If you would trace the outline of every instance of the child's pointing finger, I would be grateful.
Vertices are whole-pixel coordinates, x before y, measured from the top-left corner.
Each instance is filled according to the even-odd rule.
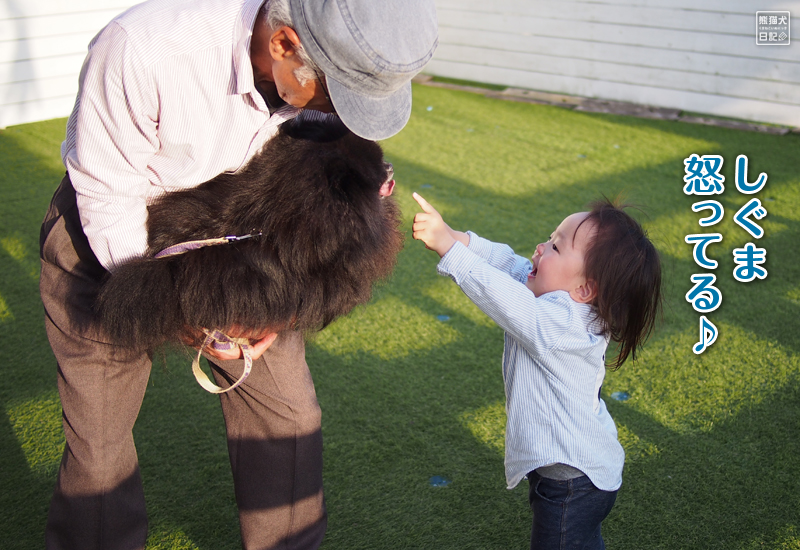
[[[420,195],[414,192],[412,196],[420,206],[424,212],[428,213],[432,213],[436,212],[435,208],[434,208]]]

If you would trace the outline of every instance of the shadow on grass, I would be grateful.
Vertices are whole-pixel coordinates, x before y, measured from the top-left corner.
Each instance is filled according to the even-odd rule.
[[[3,547],[9,550],[24,550],[43,547],[44,541],[44,523],[55,478],[48,475],[37,475],[33,472],[20,446],[17,436],[6,415],[0,421],[0,498],[0,505],[3,511],[4,519],[0,528],[0,535],[3,539]]]
[[[52,193],[61,177],[58,172],[44,165],[26,148],[21,146],[9,130],[0,133],[0,210],[0,323],[0,346],[3,361],[0,400],[4,413],[0,426],[0,503],[5,515],[0,532],[4,547],[24,549],[43,547],[44,522],[55,478],[55,470],[51,460],[40,460],[32,446],[38,443],[51,447],[51,456],[64,441],[52,438],[52,425],[60,425],[60,418],[50,415],[43,431],[38,417],[32,425],[14,412],[43,396],[52,395],[55,390],[55,364],[44,334],[43,315],[38,289],[38,230],[49,201],[47,194],[48,182]]]
[[[669,430],[624,404],[611,402],[609,408],[617,423],[626,426],[642,438],[656,443],[660,451],[656,456],[630,462],[626,466],[623,488],[614,510],[605,525],[607,537],[613,548],[694,549],[792,548],[796,546],[800,519],[800,481],[795,474],[800,467],[800,384],[795,380],[759,405],[748,407],[707,433],[678,434]]]

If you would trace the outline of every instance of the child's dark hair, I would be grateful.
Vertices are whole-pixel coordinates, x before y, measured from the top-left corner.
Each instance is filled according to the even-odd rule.
[[[593,302],[598,318],[603,322],[603,334],[610,335],[611,340],[619,343],[619,354],[610,364],[615,368],[619,368],[629,356],[635,361],[637,351],[650,335],[661,310],[661,262],[657,251],[640,224],[623,210],[629,206],[605,198],[590,203],[591,210],[583,223],[590,223],[595,233],[585,254],[585,277],[596,282],[597,294]]]

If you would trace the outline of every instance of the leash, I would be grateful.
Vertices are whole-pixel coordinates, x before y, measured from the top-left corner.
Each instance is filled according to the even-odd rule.
[[[249,340],[245,338],[232,338],[217,330],[209,331],[203,328],[203,332],[207,335],[192,364],[192,370],[195,377],[200,386],[210,393],[218,394],[227,392],[241,385],[249,375],[252,369],[252,359]],[[224,389],[214,384],[200,367],[199,363],[203,349],[209,346],[219,351],[227,351],[238,346],[242,351],[244,362],[244,371],[238,380],[228,388]],[[263,234],[254,230],[252,233],[240,236],[230,235],[224,237],[183,242],[164,249],[154,255],[155,259],[178,255],[204,247],[233,243],[261,236]]]
[[[199,350],[197,355],[192,364],[192,371],[199,385],[209,392],[215,394],[225,393],[239,386],[249,375],[252,369],[252,358],[250,352],[249,340],[246,338],[232,338],[217,330],[210,331],[202,329],[207,336]],[[229,387],[224,389],[214,384],[200,367],[200,359],[203,349],[209,346],[219,351],[226,351],[238,347],[242,350],[244,361],[244,371],[238,380]]]
[[[153,256],[157,259],[182,254],[192,250],[214,245],[227,244],[261,236],[262,232],[254,232],[250,234],[240,236],[230,235],[224,237],[190,241],[179,243],[162,250]]]

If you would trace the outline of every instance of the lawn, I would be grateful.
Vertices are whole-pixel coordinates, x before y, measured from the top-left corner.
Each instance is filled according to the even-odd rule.
[[[616,505],[603,526],[607,546],[616,550],[683,549],[800,549],[800,330],[800,134],[780,136],[674,122],[575,112],[555,107],[502,101],[464,92],[415,86],[413,117],[404,131],[382,144],[396,171],[396,195],[403,209],[407,239],[392,279],[378,288],[372,302],[313,337],[306,348],[323,413],[324,475],[330,525],[322,549],[522,549],[528,546],[530,522],[526,483],[507,491],[503,471],[504,398],[500,369],[503,332],[470,303],[450,280],[436,275],[436,256],[410,237],[410,224],[417,207],[410,195],[416,190],[437,207],[451,226],[510,244],[519,254],[530,255],[564,217],[600,195],[623,195],[643,208],[639,216],[663,256],[666,296],[664,318],[637,361],[607,374],[603,393],[627,453],[623,484]],[[58,153],[66,122],[62,119],[0,130],[0,404],[5,413],[0,419],[0,546],[9,549],[41,549],[46,513],[63,445],[54,361],[45,337],[38,287],[38,226],[64,170]],[[222,419],[217,399],[195,384],[186,355],[174,354],[156,363],[135,432],[150,517],[149,549],[233,550],[241,547]],[[686,234],[719,231],[725,239],[708,247],[724,302],[708,316],[720,330],[718,340],[700,356],[693,353],[700,315],[685,299],[692,274],[709,272],[695,264]],[[726,207],[723,223],[702,229],[690,205],[701,199],[683,194],[684,160],[692,154],[723,156],[726,191],[716,198]],[[732,251],[748,242],[767,250],[767,278],[743,284],[734,280]],[[732,221],[734,213],[752,197],[760,198],[769,215],[760,222],[766,236],[757,241]],[[748,155],[751,181],[765,171],[769,182],[758,195],[741,195],[734,185],[736,156]],[[433,475],[447,479],[446,486],[432,486]]]

